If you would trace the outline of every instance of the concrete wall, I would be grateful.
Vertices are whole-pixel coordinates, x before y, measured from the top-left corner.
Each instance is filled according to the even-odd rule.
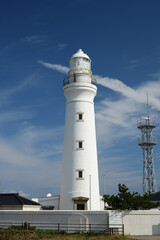
[[[41,229],[58,229],[58,223],[65,224],[64,230],[68,229],[66,224],[79,224],[77,231],[81,229],[83,224],[92,224],[94,228],[94,224],[101,224],[103,225],[101,230],[105,230],[108,225],[115,228],[121,227],[122,222],[124,225],[124,231],[125,235],[160,235],[160,210],[151,210],[125,211],[68,211],[54,211],[56,210],[50,211],[34,211],[12,210],[0,210],[0,227],[7,227],[13,225],[20,225],[25,222],[29,222],[31,225]],[[63,226],[61,225],[61,229],[59,230],[63,230]]]
[[[124,233],[127,235],[159,235],[160,233],[160,211],[158,210],[138,210],[136,211],[126,211],[122,212],[122,215],[124,227]]]
[[[63,224],[65,224],[64,228],[60,224],[61,229],[59,230],[66,230],[67,226],[67,224],[79,224],[78,228],[82,228],[82,224],[105,224],[102,226],[102,230],[105,230],[108,225],[109,221],[109,216],[108,212],[104,211],[53,211],[9,211],[1,210],[0,213],[0,227],[6,228],[12,225],[21,225],[22,223],[27,222],[31,224],[31,226],[36,226],[37,228],[44,229],[54,229],[58,230],[58,223]]]
[[[109,225],[112,227],[117,227],[121,225],[122,224],[124,224],[124,234],[127,235],[160,235],[160,211],[158,210],[150,210],[122,211],[114,211],[110,210],[109,213]]]
[[[109,225],[113,227],[117,227],[123,224],[122,213],[123,212],[118,211],[110,210],[108,211],[109,213]]]

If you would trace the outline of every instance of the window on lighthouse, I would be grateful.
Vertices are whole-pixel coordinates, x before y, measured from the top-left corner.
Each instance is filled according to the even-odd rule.
[[[78,112],[77,115],[77,121],[84,121],[84,116],[83,118],[84,113],[82,112]]]
[[[83,141],[78,141],[78,149],[83,149]]]
[[[81,120],[83,119],[83,114],[81,113],[80,112],[78,116],[80,121]]]
[[[81,140],[79,143],[79,148],[83,148],[83,142]]]
[[[85,171],[83,169],[79,169],[77,170],[78,174],[78,175],[76,179],[79,180],[83,180],[84,178],[83,174],[84,176],[83,172]]]
[[[83,173],[84,172],[80,171],[78,173],[79,176],[77,177],[82,178],[83,177]]]

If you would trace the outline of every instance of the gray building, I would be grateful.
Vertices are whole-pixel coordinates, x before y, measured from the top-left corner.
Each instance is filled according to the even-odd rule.
[[[40,204],[29,199],[25,198],[21,196],[17,193],[3,193],[1,194],[0,195],[0,210],[26,210],[33,211],[40,210]]]

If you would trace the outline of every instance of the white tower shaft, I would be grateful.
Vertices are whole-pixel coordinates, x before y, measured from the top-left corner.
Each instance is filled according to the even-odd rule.
[[[69,210],[100,210],[99,189],[98,169],[97,160],[97,150],[96,141],[95,122],[94,105],[93,101],[97,91],[96,85],[92,83],[92,75],[90,69],[90,58],[80,50],[70,59],[70,69],[68,79],[64,83],[63,91],[66,98],[66,114],[65,125],[64,144],[61,187],[60,200],[60,209]]]

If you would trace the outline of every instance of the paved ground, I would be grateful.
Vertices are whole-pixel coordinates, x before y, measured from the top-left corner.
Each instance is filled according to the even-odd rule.
[[[160,240],[160,235],[154,235],[152,236],[130,236],[130,238],[134,239],[147,240]]]

